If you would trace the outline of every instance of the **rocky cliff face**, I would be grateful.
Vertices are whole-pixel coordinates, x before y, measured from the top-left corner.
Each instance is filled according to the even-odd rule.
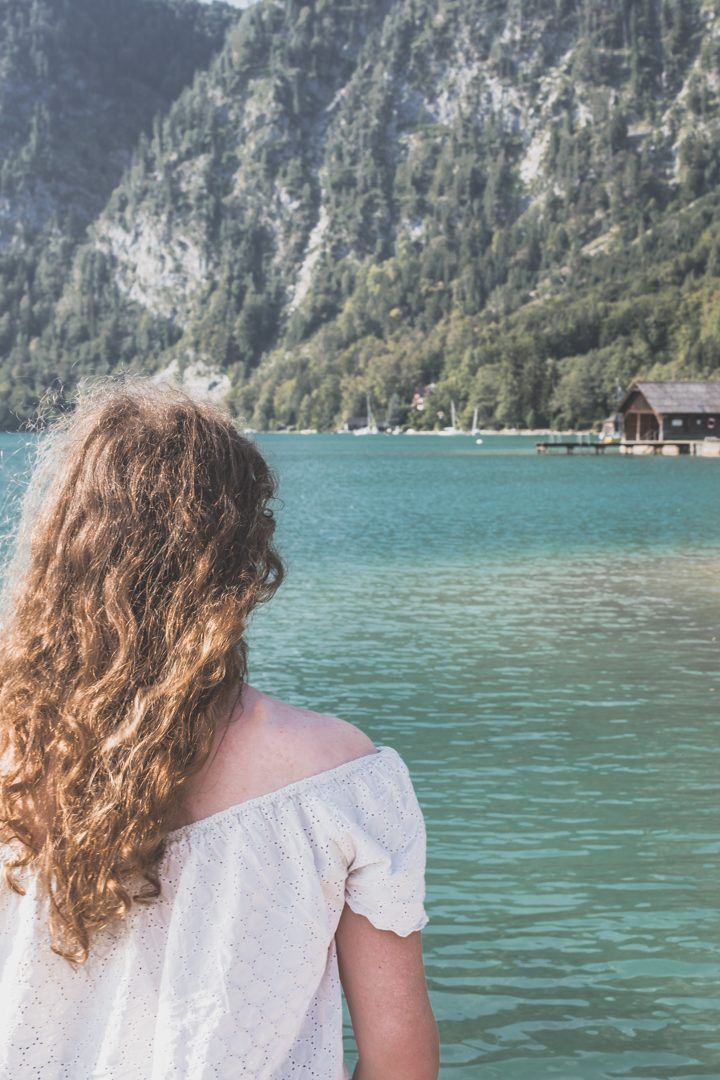
[[[257,11],[257,21],[245,21],[230,34],[225,50],[212,67],[175,106],[91,230],[90,245],[106,259],[120,293],[135,300],[148,311],[186,329],[211,288],[224,284],[228,276],[271,278],[281,307],[294,301],[323,230],[321,221],[328,216],[321,179],[329,133],[366,41],[377,33],[389,4],[374,0],[340,9],[327,3],[323,18],[298,5],[297,24],[287,17],[292,4],[263,4]]]
[[[341,6],[329,0],[260,0],[231,27],[221,51],[135,146],[131,163],[101,210],[97,193],[83,203],[90,225],[44,326],[27,345],[36,377],[138,364],[203,363],[226,374],[235,386],[230,399],[255,424],[325,426],[358,409],[369,389],[382,402],[409,403],[415,386],[433,382],[468,411],[482,397],[487,421],[551,419],[577,407],[602,413],[617,380],[659,361],[687,371],[714,364],[714,345],[691,355],[679,345],[682,326],[639,342],[622,326],[623,345],[602,338],[600,314],[590,331],[574,315],[562,340],[547,337],[540,311],[552,322],[558,297],[571,305],[590,289],[596,305],[618,302],[611,282],[625,274],[656,298],[664,286],[647,280],[648,263],[674,259],[680,249],[704,249],[692,272],[714,276],[712,215],[718,184],[720,15],[711,0],[611,0],[601,8],[587,0],[505,0],[353,0]],[[108,183],[122,156],[114,131],[107,146],[97,137],[92,169],[106,168]],[[56,202],[39,188],[18,213],[42,219]],[[133,127],[131,107],[122,123],[126,147]],[[687,266],[667,270],[676,285],[690,272]],[[153,90],[157,108],[169,83]],[[667,322],[667,297],[655,319]],[[520,343],[535,319],[533,342]],[[188,19],[193,5],[176,5]]]
[[[207,8],[188,0],[126,0],[122,5],[110,0],[0,0],[0,424],[13,427],[33,409],[38,397],[57,372],[54,349],[37,354],[41,338],[51,320],[77,246],[86,239],[86,228],[102,211],[129,164],[139,140],[152,134],[153,119],[168,107],[221,46],[227,27],[237,19],[237,12],[223,4]]]
[[[0,248],[6,248],[39,230],[50,221],[70,218],[84,224],[99,214],[120,179],[141,134],[150,132],[154,115],[168,107],[222,43],[224,31],[233,16],[223,7],[204,10],[184,0],[127,0],[121,5],[104,0],[0,0]]]

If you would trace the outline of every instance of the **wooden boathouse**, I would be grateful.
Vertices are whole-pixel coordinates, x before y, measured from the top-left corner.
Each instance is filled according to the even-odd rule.
[[[708,381],[675,380],[669,381],[643,381],[633,382],[619,404],[616,413],[605,422],[601,436],[596,443],[547,441],[535,444],[538,451],[544,453],[562,448],[568,453],[581,450],[603,453],[612,446],[622,454],[659,454],[675,456],[681,454],[720,457],[720,380]]]
[[[720,455],[720,381],[637,381],[632,384],[618,406],[617,411],[621,419],[621,452],[644,453],[696,453]]]
[[[622,419],[622,437],[624,442],[702,439],[708,437],[720,437],[720,380],[704,382],[698,381],[639,381],[633,383],[618,406],[618,412]]]

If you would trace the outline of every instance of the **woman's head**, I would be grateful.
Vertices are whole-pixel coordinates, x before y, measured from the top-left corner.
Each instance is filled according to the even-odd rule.
[[[93,931],[128,911],[133,899],[150,899],[159,895],[158,865],[184,783],[208,758],[222,706],[247,676],[246,624],[254,607],[272,596],[284,577],[282,563],[273,545],[275,479],[258,449],[220,408],[194,400],[179,388],[137,375],[81,386],[73,411],[54,423],[40,441],[37,463],[29,484],[4,597],[4,618],[0,634],[0,836],[12,842],[17,855],[5,865],[8,884],[22,892],[19,869],[32,866],[39,872],[50,897],[53,949],[71,959],[85,960]]]

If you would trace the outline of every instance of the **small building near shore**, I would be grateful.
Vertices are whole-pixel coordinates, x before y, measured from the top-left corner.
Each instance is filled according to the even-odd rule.
[[[355,415],[346,417],[338,430],[341,432],[353,432],[357,430],[363,429],[368,426],[368,416]],[[385,431],[388,426],[384,421],[377,421],[376,424],[378,431]]]
[[[619,412],[615,412],[606,418],[603,422],[600,434],[600,440],[604,443],[616,443],[620,441],[622,434],[622,425],[623,417]]]
[[[361,428],[367,424],[367,418],[362,416],[347,416],[344,420],[340,430],[346,432],[351,432]]]
[[[708,381],[638,381],[633,383],[616,409],[622,418],[622,442],[684,441],[720,437],[720,380]]]

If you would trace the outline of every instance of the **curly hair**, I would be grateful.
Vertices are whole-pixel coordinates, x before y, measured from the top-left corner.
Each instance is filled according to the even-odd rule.
[[[273,544],[276,479],[257,447],[218,406],[195,400],[174,383],[155,383],[148,376],[126,375],[81,383],[71,411],[52,421],[40,438],[3,593],[0,633],[0,837],[11,850],[4,867],[6,885],[23,895],[24,868],[37,872],[48,902],[51,949],[75,964],[87,960],[93,934],[127,914],[135,901],[151,901],[161,895],[160,864],[186,782],[207,762],[228,699],[247,679],[246,627],[253,608],[271,598],[285,576],[281,559]]]

